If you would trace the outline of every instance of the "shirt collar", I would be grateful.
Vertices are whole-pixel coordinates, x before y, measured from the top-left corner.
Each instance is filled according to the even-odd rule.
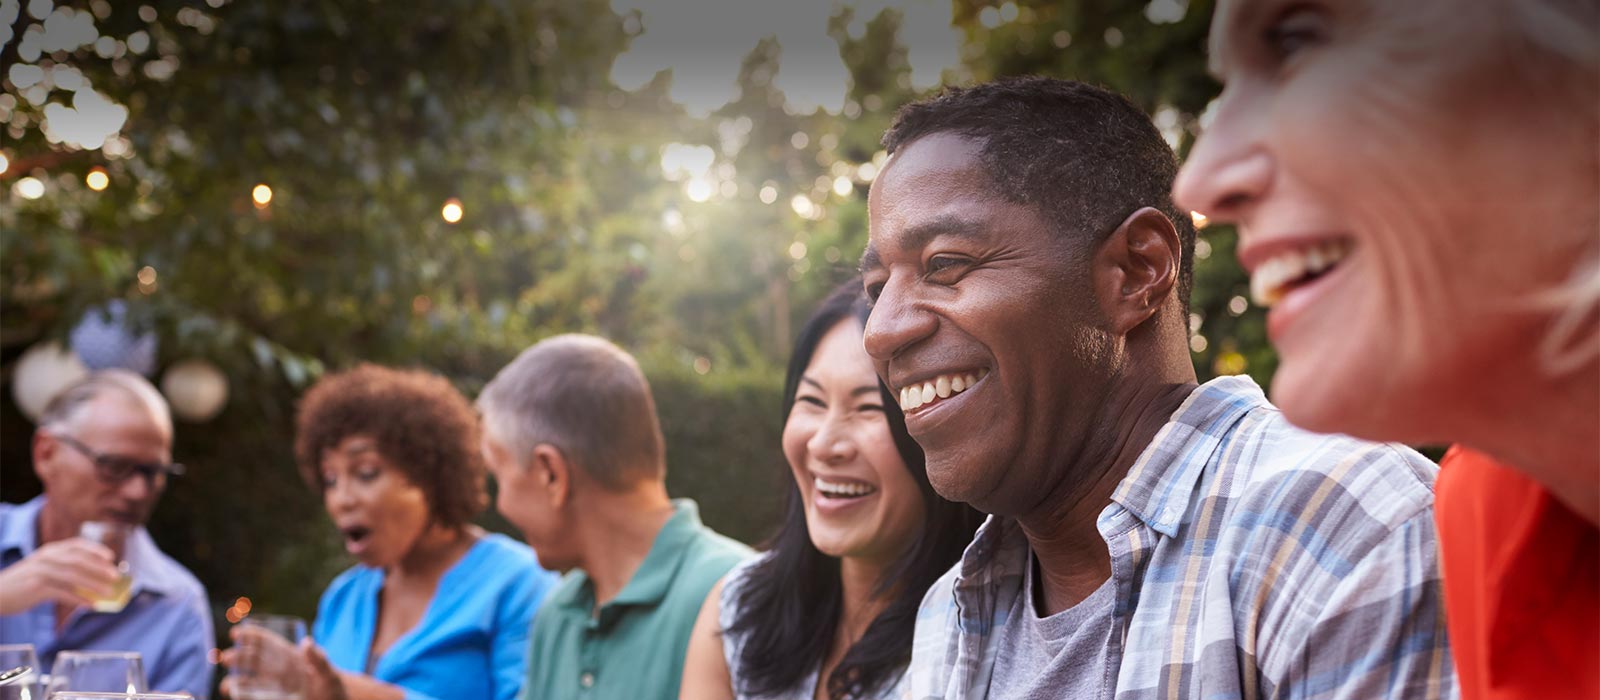
[[[8,554],[13,551],[19,552],[22,557],[29,555],[36,548],[37,538],[37,520],[39,512],[45,501],[45,497],[40,495],[23,504],[8,509],[4,516],[0,518],[0,554]]]
[[[702,527],[696,503],[688,499],[673,499],[674,513],[658,532],[647,555],[633,575],[614,599],[602,606],[601,616],[605,618],[607,610],[622,606],[637,605],[652,605],[660,602],[669,590],[689,545],[695,540],[695,535]],[[572,586],[558,602],[586,617],[593,614],[593,585],[586,572],[578,570],[579,585]]]
[[[1212,457],[1232,427],[1252,409],[1269,405],[1261,389],[1250,377],[1241,375],[1216,378],[1200,386],[1190,394],[1141,454],[1112,496],[1112,500],[1121,505],[1154,530],[1168,537],[1174,537],[1187,512],[1191,496]]]

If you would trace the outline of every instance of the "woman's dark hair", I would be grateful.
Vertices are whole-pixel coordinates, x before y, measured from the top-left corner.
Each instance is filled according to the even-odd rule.
[[[788,487],[784,520],[768,543],[769,555],[751,568],[738,594],[738,616],[725,633],[741,636],[739,692],[752,695],[776,694],[793,688],[819,667],[832,645],[843,606],[839,559],[821,553],[811,542],[799,487],[792,478],[786,480]],[[881,400],[894,442],[923,499],[927,520],[919,536],[877,583],[872,595],[893,595],[887,607],[873,620],[860,640],[854,643],[828,677],[820,679],[831,699],[856,698],[871,695],[894,681],[910,660],[912,636],[917,609],[926,590],[956,561],[971,538],[982,516],[969,507],[939,498],[927,480],[924,453],[906,431],[903,412],[889,390],[880,382]],[[786,422],[801,380],[822,338],[840,322],[864,324],[869,312],[859,279],[847,282],[826,299],[800,331],[787,369],[783,414]]]
[[[445,378],[425,371],[394,369],[363,363],[355,368],[323,377],[301,399],[296,418],[295,453],[301,475],[309,485],[320,491],[324,486],[321,468],[322,454],[352,435],[365,435],[375,440],[378,453],[425,493],[433,521],[445,527],[463,526],[486,507],[485,468],[478,450],[478,418],[469,401]]]

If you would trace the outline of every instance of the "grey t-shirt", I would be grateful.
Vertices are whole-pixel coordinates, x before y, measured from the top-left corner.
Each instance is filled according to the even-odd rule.
[[[1037,565],[1030,553],[1030,561],[1021,592],[1008,614],[1016,622],[1002,625],[987,697],[1008,700],[1089,700],[1112,697],[1117,669],[1111,667],[1109,656],[1115,598],[1115,584],[1110,578],[1091,594],[1071,608],[1047,617],[1039,617],[1034,607]]]

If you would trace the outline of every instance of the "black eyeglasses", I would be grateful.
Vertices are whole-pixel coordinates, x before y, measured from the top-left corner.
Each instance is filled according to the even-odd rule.
[[[53,438],[81,453],[95,465],[97,476],[106,482],[116,484],[122,483],[135,474],[142,476],[149,484],[163,483],[167,477],[184,475],[185,467],[178,463],[159,463],[145,462],[130,458],[98,452],[70,436],[52,433]]]

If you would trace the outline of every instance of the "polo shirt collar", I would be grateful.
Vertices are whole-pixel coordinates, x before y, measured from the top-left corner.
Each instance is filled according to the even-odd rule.
[[[701,525],[696,504],[688,499],[673,500],[675,512],[658,533],[647,556],[625,586],[608,605],[653,605],[659,603],[668,592],[687,551]]]
[[[1188,510],[1191,497],[1212,457],[1230,431],[1250,410],[1269,405],[1260,387],[1250,377],[1241,375],[1216,378],[1196,388],[1158,432],[1120,483],[1112,498],[1152,529],[1168,537],[1175,536]]]
[[[675,512],[658,532],[646,557],[618,595],[602,607],[599,617],[609,618],[607,611],[624,606],[644,606],[657,604],[665,597],[675,578],[689,546],[702,526],[696,503],[688,499],[674,499],[672,503]],[[584,617],[593,615],[593,584],[587,573],[579,570],[579,585],[572,586],[552,602]]]

